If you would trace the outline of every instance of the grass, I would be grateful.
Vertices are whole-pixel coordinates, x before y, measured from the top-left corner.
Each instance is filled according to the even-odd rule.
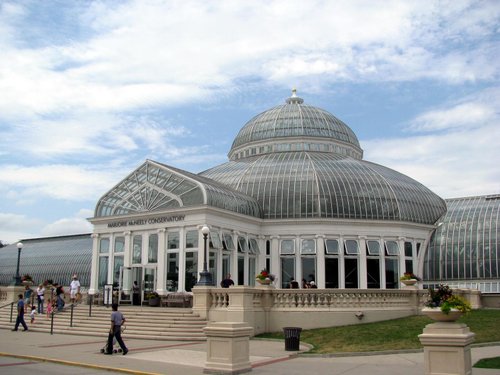
[[[473,366],[477,368],[494,369],[500,369],[500,357],[494,357],[492,358],[485,358],[478,361],[478,362]]]
[[[362,352],[409,349],[421,349],[422,347],[418,338],[425,326],[434,321],[424,316],[413,316],[405,318],[373,323],[307,330],[303,330],[301,334],[301,341],[311,344],[314,348],[308,353],[322,354],[346,352]],[[460,318],[458,322],[466,323],[472,332],[476,333],[475,343],[500,342],[500,331],[497,326],[500,319],[500,310],[480,309]],[[258,337],[284,339],[282,332],[259,335]]]

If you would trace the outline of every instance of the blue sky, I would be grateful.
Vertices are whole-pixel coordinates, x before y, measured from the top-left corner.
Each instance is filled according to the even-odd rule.
[[[312,1],[170,1],[152,0],[130,1],[0,1],[0,177],[0,241],[12,242],[25,238],[87,232],[92,230],[85,218],[92,217],[97,199],[148,158],[196,173],[226,161],[230,146],[239,129],[256,114],[284,102],[294,86],[306,103],[328,110],[349,125],[356,133],[365,152],[364,159],[393,168],[425,184],[443,198],[500,193],[500,173],[498,151],[500,144],[500,42],[500,1]]]

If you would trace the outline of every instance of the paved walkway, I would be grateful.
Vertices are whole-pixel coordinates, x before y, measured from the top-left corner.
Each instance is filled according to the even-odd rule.
[[[145,340],[125,340],[130,351],[127,355],[115,354],[111,356],[101,355],[100,350],[105,344],[105,340],[94,337],[63,335],[52,335],[45,333],[0,330],[0,356],[15,357],[33,360],[50,361],[67,365],[99,369],[107,369],[123,373],[142,374],[202,375],[206,356],[206,343],[176,342]],[[306,374],[345,375],[423,375],[423,352],[374,355],[330,357],[317,357],[299,356],[294,352],[285,352],[283,341],[250,340],[250,352],[253,369],[252,374],[270,374],[302,375]],[[482,358],[500,356],[500,344],[499,346],[473,347],[472,352],[473,363]],[[473,369],[473,375],[499,375],[500,370]],[[308,351],[307,346],[301,344],[301,352]]]

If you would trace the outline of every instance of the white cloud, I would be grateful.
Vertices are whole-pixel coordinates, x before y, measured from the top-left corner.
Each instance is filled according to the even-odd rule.
[[[445,198],[500,193],[500,170],[498,166],[498,151],[500,147],[500,114],[497,110],[500,96],[500,89],[489,89],[470,96],[418,115],[411,123],[409,127],[412,131],[430,133],[430,134],[387,139],[375,139],[362,142],[365,159],[384,165],[410,176]]]
[[[409,80],[424,78],[457,82],[491,79],[498,75],[498,64],[491,64],[498,55],[498,48],[490,38],[496,31],[499,11],[495,3],[386,1],[382,7],[372,1],[326,2],[316,1],[299,1],[211,2],[187,1],[179,2],[134,1],[125,3],[105,2],[93,3],[80,17],[80,27],[91,29],[86,39],[75,41],[69,34],[64,43],[26,49],[21,34],[5,36],[0,67],[0,112],[11,117],[21,112],[34,114],[59,113],[77,109],[96,109],[113,111],[157,105],[167,106],[184,102],[213,100],[215,93],[233,85],[235,79],[253,76],[264,80],[289,81],[295,77],[321,75],[324,81]],[[28,13],[25,8],[16,19]],[[6,27],[13,30],[6,19]]]
[[[39,233],[43,236],[57,236],[73,234],[91,233],[93,229],[92,225],[86,220],[81,218],[64,218],[56,221],[43,227]]]
[[[22,239],[33,237],[37,234],[39,228],[43,222],[37,219],[28,218],[24,215],[8,213],[0,213],[0,240],[5,243],[13,243]]]
[[[125,170],[117,170],[107,171],[103,165],[92,167],[73,165],[63,165],[53,164],[48,165],[28,167],[17,165],[0,166],[0,174],[3,178],[3,182],[0,190],[3,194],[9,194],[12,198],[17,200],[32,199],[43,197],[49,197],[57,199],[73,201],[84,201],[88,200],[95,201],[112,186],[117,182],[119,176],[126,176]]]
[[[456,130],[472,128],[483,128],[500,124],[500,113],[498,109],[500,106],[500,87],[494,87],[478,91],[465,97],[457,99],[452,102],[442,104],[438,107],[421,114],[411,121],[408,129],[415,132],[427,132],[447,130]]]

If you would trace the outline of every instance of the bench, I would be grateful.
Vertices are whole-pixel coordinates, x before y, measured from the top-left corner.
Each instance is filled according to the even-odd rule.
[[[193,297],[190,293],[177,292],[173,292],[168,294],[164,296],[162,296],[162,306],[173,307],[181,307],[185,308],[192,307],[192,303]]]

